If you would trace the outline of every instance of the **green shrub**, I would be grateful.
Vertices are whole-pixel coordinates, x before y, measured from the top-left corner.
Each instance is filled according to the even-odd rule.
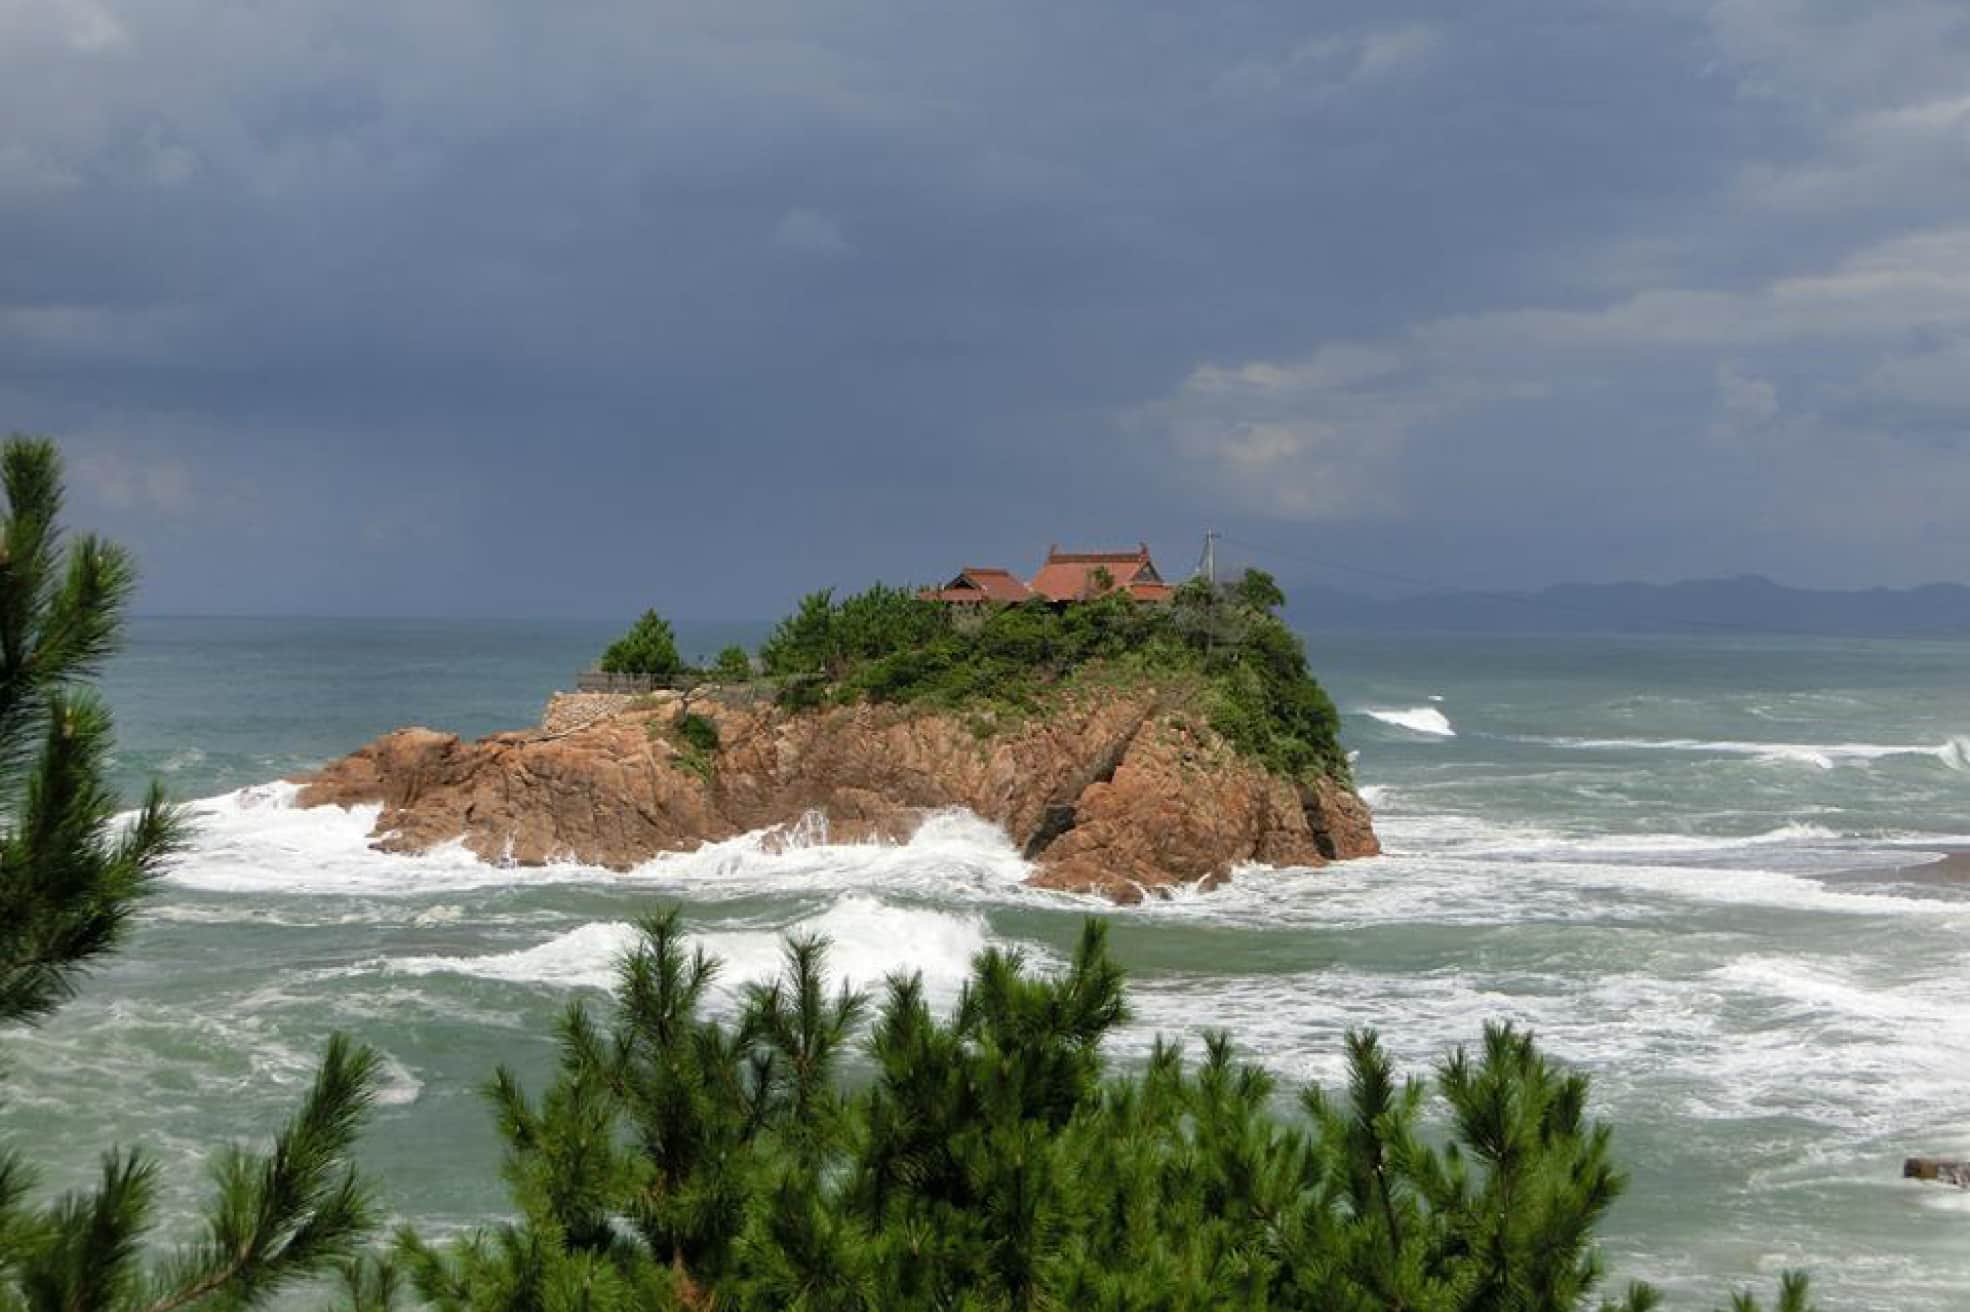
[[[790,675],[782,680],[775,698],[776,704],[785,709],[794,710],[805,710],[814,709],[826,704],[829,698],[829,685],[824,677],[816,673]]]
[[[1346,779],[1349,766],[1338,739],[1339,714],[1308,668],[1304,647],[1274,612],[1284,599],[1271,577],[1254,570],[1233,584],[1217,586],[1196,579],[1179,586],[1170,605],[1142,604],[1123,591],[1107,589],[1094,599],[1062,607],[1040,599],[956,615],[948,606],[922,600],[913,590],[879,585],[838,602],[830,590],[809,594],[764,644],[760,653],[767,672],[785,678],[780,704],[800,709],[862,698],[883,703],[924,703],[962,710],[983,703],[1028,712],[1068,680],[1104,669],[1132,675],[1194,674],[1209,684],[1210,721],[1239,752],[1290,778],[1322,773]]]
[[[720,737],[715,723],[703,715],[693,712],[687,712],[679,718],[675,726],[675,734],[690,748],[708,754],[716,752],[720,746]]]
[[[1236,583],[1232,585],[1234,594],[1246,607],[1258,612],[1270,612],[1284,606],[1286,602],[1285,594],[1271,574],[1261,569],[1248,568]]]
[[[804,596],[794,614],[781,621],[761,648],[762,664],[769,675],[825,674],[829,679],[840,679],[855,665],[937,639],[950,629],[948,616],[942,604],[922,600],[913,589],[878,584],[837,604],[830,589]]]
[[[891,977],[879,1002],[828,979],[825,940],[789,938],[779,979],[745,986],[733,1024],[702,1015],[719,964],[691,946],[674,910],[643,922],[640,945],[619,965],[616,1011],[603,1021],[577,1003],[562,1022],[559,1077],[539,1100],[502,1070],[489,1090],[506,1150],[514,1220],[441,1247],[405,1232],[397,1252],[418,1295],[439,1312],[526,1308],[896,1311],[1086,1308],[1128,1312],[1230,1308],[1279,1312],[1645,1312],[1660,1302],[1645,1285],[1597,1305],[1605,1275],[1594,1232],[1624,1188],[1607,1125],[1588,1117],[1588,1078],[1552,1064],[1523,1031],[1489,1025],[1476,1051],[1453,1051],[1428,1080],[1402,1078],[1372,1031],[1348,1034],[1346,1095],[1304,1089],[1284,1116],[1275,1076],[1240,1058],[1227,1035],[1207,1033],[1199,1059],[1160,1039],[1142,1069],[1112,1070],[1101,1044],[1129,1015],[1122,978],[1099,921],[1089,921],[1066,969],[1052,978],[1031,973],[1018,953],[988,948],[951,1014],[933,1015],[919,977]],[[1803,1279],[1786,1277],[1780,1312],[1810,1312]],[[859,1035],[868,1073],[845,1080],[842,1068]]]
[[[760,657],[766,674],[781,677],[824,673],[832,653],[833,629],[836,615],[831,589],[811,593],[802,598],[795,612],[782,620],[761,646]]]
[[[719,680],[729,683],[745,682],[751,680],[753,672],[750,659],[743,647],[733,643],[720,651],[713,666],[712,672]]]
[[[610,645],[602,656],[599,667],[603,672],[653,676],[665,679],[678,673],[683,667],[671,626],[653,609],[645,612],[627,633]]]

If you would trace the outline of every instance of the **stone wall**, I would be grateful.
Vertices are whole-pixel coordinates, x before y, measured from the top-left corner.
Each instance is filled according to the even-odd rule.
[[[724,685],[703,682],[686,691],[668,690],[638,693],[616,692],[555,692],[550,698],[540,724],[541,733],[558,737],[633,708],[647,708],[680,702],[693,709],[707,703],[730,708],[750,708],[773,703],[779,688],[779,681],[756,679],[744,684]]]
[[[557,692],[550,697],[540,725],[542,733],[553,736],[569,733],[621,712],[636,702],[677,696],[669,693],[656,694]]]

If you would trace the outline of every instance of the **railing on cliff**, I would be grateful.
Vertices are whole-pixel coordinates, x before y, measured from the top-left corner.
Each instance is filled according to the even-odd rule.
[[[714,681],[700,675],[679,675],[663,676],[590,670],[578,674],[576,682],[576,691],[586,693],[645,694],[660,691],[689,691],[700,685]]]
[[[582,694],[647,695],[665,691],[689,694],[701,690],[720,701],[747,704],[775,699],[787,681],[780,678],[755,676],[742,682],[702,673],[694,673],[659,676],[588,670],[577,675],[575,691]]]

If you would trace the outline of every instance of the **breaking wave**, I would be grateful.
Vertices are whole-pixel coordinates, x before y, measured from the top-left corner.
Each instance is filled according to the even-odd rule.
[[[1933,759],[1954,770],[1970,770],[1970,736],[1958,735],[1934,745],[1851,743],[1825,744],[1781,743],[1730,740],[1558,737],[1520,736],[1515,741],[1586,751],[1652,751],[1749,757],[1764,762],[1807,765],[1828,771],[1846,765],[1904,757]]]
[[[723,900],[772,894],[876,891],[952,900],[993,902],[1015,897],[1029,900],[1042,895],[1023,886],[1032,869],[1002,828],[966,810],[952,809],[929,814],[905,843],[837,843],[820,814],[810,814],[795,825],[757,831],[688,852],[663,854],[637,868],[632,875],[640,883],[700,899]]]
[[[1361,713],[1381,722],[1416,733],[1438,737],[1456,737],[1456,730],[1448,717],[1433,704],[1402,709],[1363,708]]]
[[[833,977],[864,989],[877,986],[892,973],[921,973],[929,997],[946,1002],[956,997],[974,957],[988,945],[988,930],[981,915],[888,904],[870,896],[840,897],[822,913],[774,928],[713,930],[693,935],[693,940],[722,964],[716,987],[728,996],[746,982],[770,979],[780,970],[786,934],[816,934],[830,941],[829,967]],[[448,973],[501,981],[605,989],[613,986],[617,963],[637,943],[637,930],[625,921],[586,924],[528,948],[478,956],[423,956],[386,961],[383,967],[391,973],[421,975]]]
[[[378,853],[371,846],[378,806],[298,808],[298,786],[284,782],[253,787],[191,804],[197,836],[193,851],[169,876],[180,887],[214,893],[405,897],[516,885],[589,884],[678,892],[704,901],[783,893],[819,893],[877,889],[991,901],[1011,895],[1045,896],[1022,888],[1030,867],[1002,829],[966,811],[933,812],[904,843],[836,843],[820,815],[680,853],[664,854],[626,874],[571,862],[519,869],[482,860],[456,841],[416,855]]]
[[[1561,855],[1566,856],[1619,856],[1710,855],[1790,845],[1821,846],[1840,842],[1844,835],[1822,825],[1794,822],[1756,833],[1734,836],[1672,833],[1605,834],[1592,836],[1566,836],[1520,832],[1499,846],[1502,853],[1521,856]]]
[[[279,781],[192,803],[189,809],[196,832],[194,849],[169,875],[171,882],[186,888],[213,893],[402,896],[502,886],[520,879],[536,883],[600,882],[620,878],[602,870],[571,865],[529,870],[523,874],[481,860],[456,842],[416,856],[378,854],[370,848],[371,834],[381,809],[376,806],[299,808],[294,804],[299,786]]]

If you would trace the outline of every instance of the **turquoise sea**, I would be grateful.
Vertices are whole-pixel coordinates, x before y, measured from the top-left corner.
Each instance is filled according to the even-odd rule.
[[[1057,960],[1085,914],[1107,915],[1136,984],[1137,1017],[1114,1051],[1134,1060],[1157,1034],[1224,1026],[1289,1080],[1336,1081],[1343,1030],[1374,1025],[1416,1071],[1495,1017],[1529,1024],[1557,1056],[1588,1070],[1634,1180],[1604,1236],[1616,1280],[1646,1275],[1683,1307],[1708,1308],[1731,1287],[1801,1265],[1815,1272],[1827,1308],[1917,1312],[1970,1307],[1970,1195],[1898,1179],[1908,1153],[1970,1154],[1970,885],[1936,860],[1970,842],[1970,644],[1761,638],[1312,638],[1312,660],[1340,704],[1389,855],[1320,871],[1248,871],[1228,889],[1128,910],[1022,888],[1020,858],[995,829],[967,815],[937,815],[903,848],[803,845],[771,854],[742,839],[619,876],[582,868],[500,869],[449,850],[410,860],[367,851],[368,814],[293,810],[280,779],[408,722],[475,734],[527,724],[609,637],[611,625],[300,620],[144,619],[106,681],[119,720],[118,783],[132,791],[153,774],[196,807],[201,831],[126,951],[44,1030],[4,1037],[9,1076],[0,1132],[28,1140],[56,1186],[86,1179],[106,1141],[139,1144],[165,1160],[173,1214],[188,1217],[212,1145],[274,1126],[332,1030],[350,1029],[387,1053],[388,1085],[365,1155],[392,1209],[434,1231],[498,1217],[497,1148],[477,1090],[498,1062],[539,1081],[551,1062],[549,1027],[572,994],[604,983],[633,916],[678,901],[736,983],[773,965],[778,934],[797,926],[831,935],[838,967],[862,982],[908,967],[948,998],[979,947],[1000,940]],[[681,626],[686,650],[708,652],[755,629]]]

